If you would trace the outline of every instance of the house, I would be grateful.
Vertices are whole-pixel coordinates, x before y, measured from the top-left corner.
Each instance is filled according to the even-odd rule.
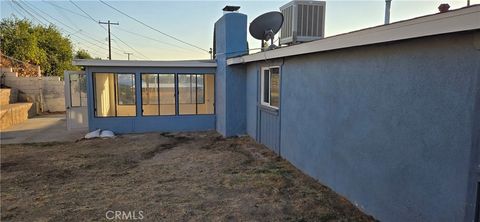
[[[367,213],[383,221],[478,221],[480,172],[480,4],[469,7],[366,29],[305,43],[248,55],[247,36],[247,16],[240,13],[226,13],[215,24],[216,59],[211,61],[124,61],[76,60],[74,64],[86,67],[88,103],[88,127],[92,130],[100,128],[122,133],[160,131],[216,130],[224,136],[248,135],[271,149],[301,170],[347,198]]]

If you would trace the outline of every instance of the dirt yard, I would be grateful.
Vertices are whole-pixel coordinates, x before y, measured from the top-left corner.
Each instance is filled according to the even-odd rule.
[[[1,145],[1,221],[105,221],[113,217],[106,212],[113,211],[129,212],[138,219],[140,210],[144,221],[323,221],[373,221],[373,218],[362,213],[348,201],[300,172],[287,162],[277,157],[270,151],[247,137],[224,139],[214,132],[162,134],[137,134],[120,136],[114,139],[103,139],[83,140],[72,143],[47,143],[12,145]]]

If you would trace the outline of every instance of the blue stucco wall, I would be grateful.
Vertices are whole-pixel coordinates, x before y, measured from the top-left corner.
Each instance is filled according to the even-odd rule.
[[[258,81],[259,83],[259,73],[260,67],[258,63],[254,63],[247,66],[246,71],[246,121],[247,119],[246,125],[247,133],[251,138],[257,139],[257,104],[259,92]]]
[[[478,155],[480,83],[480,50],[474,46],[480,33],[466,32],[333,51],[307,55],[284,58],[281,76],[281,156],[288,160],[304,172],[320,181],[359,206],[362,210],[382,221],[466,221],[471,219],[475,194],[473,186],[479,179],[479,172],[476,167],[480,160]],[[265,62],[247,64],[247,133],[255,139],[258,131],[257,117],[254,112],[257,106],[258,92],[253,89],[258,86],[258,70]]]
[[[245,114],[246,104],[246,85],[245,66],[239,66],[234,67],[226,65],[226,59],[248,53],[247,36],[247,16],[240,13],[226,13],[215,24],[215,41],[217,68],[216,75],[217,75],[216,88],[216,107],[217,119],[216,128],[218,132],[225,136],[234,136],[246,133],[246,118]]]
[[[166,68],[144,67],[86,67],[87,78],[88,102],[88,118],[89,130],[104,129],[112,130],[116,133],[129,133],[152,132],[169,132],[192,131],[215,130],[215,114],[211,115],[191,115],[169,116],[142,116],[141,101],[141,73],[165,73],[169,74],[184,73],[196,73],[215,74],[215,68]],[[95,117],[94,110],[94,99],[92,74],[97,72],[130,73],[135,74],[136,94],[136,105],[137,115],[133,117]]]

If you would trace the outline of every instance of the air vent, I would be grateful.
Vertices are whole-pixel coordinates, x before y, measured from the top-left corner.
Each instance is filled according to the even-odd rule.
[[[280,44],[287,44],[287,45],[311,41],[323,38],[324,37],[325,11],[326,3],[323,1],[292,1],[279,8],[284,16],[284,23],[281,29],[280,40]]]

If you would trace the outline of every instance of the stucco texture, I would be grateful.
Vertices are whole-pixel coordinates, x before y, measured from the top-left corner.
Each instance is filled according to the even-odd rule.
[[[428,37],[376,45],[359,47],[307,55],[284,58],[281,76],[281,155],[300,169],[349,199],[366,212],[383,221],[464,221],[473,204],[473,183],[477,183],[478,175],[469,174],[478,160],[478,133],[472,129],[479,129],[474,125],[479,113],[475,110],[480,88],[480,52],[474,43],[479,31]],[[255,76],[262,63],[250,63],[247,68],[247,133],[256,139],[258,126],[255,112],[258,96],[251,84],[257,84]]]
[[[217,65],[216,76],[217,76],[215,94],[216,92],[216,130],[224,136],[232,136],[245,134],[246,123],[245,108],[246,104],[245,89],[246,83],[245,70],[245,66],[227,66],[226,59],[236,56],[242,55],[248,53],[248,47],[246,39],[247,16],[240,13],[225,13],[215,24],[215,48]]]

